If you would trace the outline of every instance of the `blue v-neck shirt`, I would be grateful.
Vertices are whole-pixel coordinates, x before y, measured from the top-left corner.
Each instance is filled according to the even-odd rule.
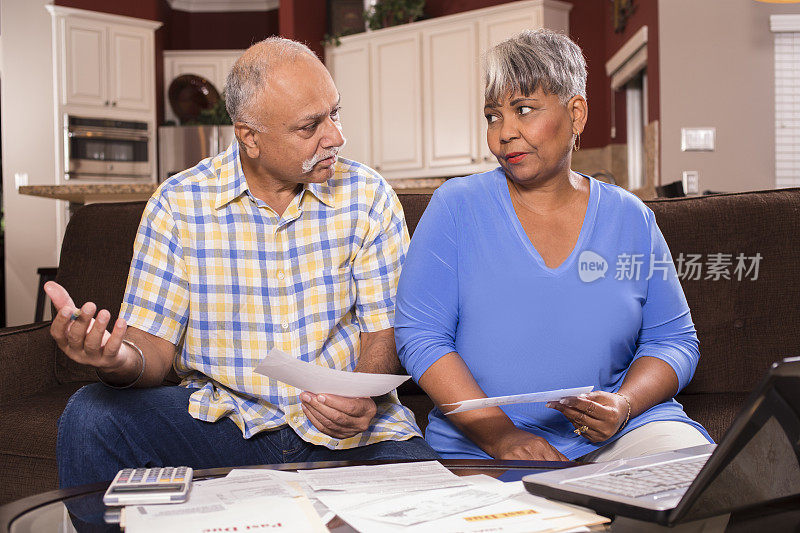
[[[416,381],[437,359],[453,351],[458,353],[488,397],[590,385],[609,392],[618,390],[631,363],[638,357],[651,356],[664,360],[674,369],[681,389],[690,381],[699,359],[698,342],[691,316],[666,243],[649,208],[626,190],[591,179],[589,202],[575,249],[559,267],[548,268],[521,226],[512,204],[505,176],[499,168],[493,171],[448,181],[435,192],[414,233],[398,287],[395,330],[400,360]],[[573,427],[561,413],[539,403],[502,406],[516,426],[539,435],[572,460],[601,446],[573,433]],[[425,438],[443,458],[489,458],[487,454],[462,434],[438,409],[431,411]],[[704,429],[685,414],[680,404],[671,399],[632,419],[616,437],[649,422],[670,420],[690,423],[708,437]]]

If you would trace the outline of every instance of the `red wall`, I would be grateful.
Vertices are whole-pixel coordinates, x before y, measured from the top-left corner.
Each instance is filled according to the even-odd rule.
[[[321,43],[327,30],[327,13],[326,2],[322,0],[281,0],[279,11],[279,34],[284,37],[303,42],[311,48],[318,56],[324,60],[324,49]]]
[[[171,10],[167,24],[169,37],[165,47],[168,50],[222,49],[247,49],[251,44],[278,33],[278,10],[263,12],[246,12],[202,13]]]

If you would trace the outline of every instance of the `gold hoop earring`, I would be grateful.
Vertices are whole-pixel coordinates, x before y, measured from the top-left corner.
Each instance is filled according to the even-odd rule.
[[[576,138],[574,142],[573,150],[576,152],[580,150],[580,133],[578,133],[577,135],[576,133]]]

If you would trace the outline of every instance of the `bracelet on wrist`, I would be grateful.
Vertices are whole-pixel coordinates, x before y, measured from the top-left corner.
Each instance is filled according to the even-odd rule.
[[[145,370],[146,360],[141,349],[131,341],[124,339],[122,342],[130,347],[138,354],[141,359],[141,370],[135,380],[128,384],[124,385],[116,385],[109,383],[103,379],[98,369],[96,369],[96,373],[98,380],[104,385],[116,389],[125,389],[134,386],[142,377]]]
[[[628,422],[630,418],[632,408],[631,403],[627,396],[623,394],[618,392],[614,392],[613,394],[617,395],[623,398],[627,404],[628,410],[625,419],[622,424],[617,430],[617,432],[621,431],[625,427]]]

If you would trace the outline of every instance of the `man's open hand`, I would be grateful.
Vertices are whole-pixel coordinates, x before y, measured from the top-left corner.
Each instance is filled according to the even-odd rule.
[[[301,395],[301,406],[304,413],[318,430],[332,437],[339,439],[348,438],[367,430],[377,410],[375,402],[370,398],[351,398],[328,394],[315,394],[304,391]]]
[[[111,316],[108,310],[100,310],[95,317],[97,306],[91,302],[85,303],[79,310],[65,289],[53,281],[45,284],[44,289],[56,308],[57,313],[52,322],[50,332],[60,349],[71,359],[79,363],[89,365],[102,370],[114,370],[124,365],[124,358],[120,354],[122,343],[127,327],[125,321],[121,318],[117,320],[111,334],[106,330]]]

